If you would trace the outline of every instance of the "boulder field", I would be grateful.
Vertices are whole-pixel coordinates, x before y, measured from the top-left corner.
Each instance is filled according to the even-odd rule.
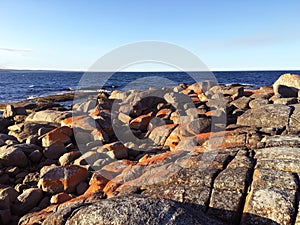
[[[199,224],[204,225],[225,224],[300,224],[299,200],[300,150],[300,122],[299,75],[285,74],[277,80],[273,87],[262,87],[258,89],[247,89],[241,85],[218,85],[210,81],[206,81],[189,85],[182,84],[175,87],[142,91],[132,90],[128,91],[116,90],[109,95],[101,93],[73,105],[72,112],[57,104],[33,103],[7,104],[0,122],[0,225],[91,224]]]

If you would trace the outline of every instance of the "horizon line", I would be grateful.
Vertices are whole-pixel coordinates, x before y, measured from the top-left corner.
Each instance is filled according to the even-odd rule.
[[[12,69],[0,68],[0,71],[39,71],[58,72],[109,72],[135,72],[145,73],[148,72],[250,72],[269,71],[300,71],[300,68],[296,69],[224,69],[226,68],[222,69],[202,70],[190,70],[186,71],[158,70],[142,70],[122,71],[111,71],[113,70],[93,71],[78,70],[68,69]]]

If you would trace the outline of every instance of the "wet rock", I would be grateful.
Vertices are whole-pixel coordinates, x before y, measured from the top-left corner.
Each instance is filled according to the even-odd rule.
[[[87,170],[84,168],[79,166],[73,165],[69,165],[71,166],[58,166],[60,167],[52,166],[47,166],[42,168],[41,170],[40,179],[38,185],[42,190],[49,193],[54,194],[61,192],[71,193],[74,192],[76,187],[79,183],[87,178]]]
[[[273,84],[274,93],[277,95],[277,94],[284,98],[295,97],[299,97],[299,95],[298,93],[300,89],[300,76],[295,74],[291,74],[287,73],[289,74],[284,74],[280,76],[278,80]]]

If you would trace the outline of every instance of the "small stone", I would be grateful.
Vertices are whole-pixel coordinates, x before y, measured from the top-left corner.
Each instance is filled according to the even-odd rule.
[[[34,163],[38,163],[41,159],[43,155],[39,150],[34,150],[33,152],[28,155],[30,156],[28,156],[30,160]]]
[[[26,142],[26,144],[29,144],[40,145],[40,141],[38,137],[38,135],[29,135],[31,136],[27,137]]]
[[[71,195],[64,192],[60,192],[62,193],[59,193],[55,195],[52,196],[50,200],[50,203],[53,204],[60,204],[67,201],[72,199],[72,196]]]
[[[71,151],[73,152],[69,152],[64,154],[59,158],[59,162],[61,166],[69,165],[70,164],[75,160],[81,156],[81,152],[79,151]]]
[[[21,193],[26,189],[28,188],[27,185],[19,183],[17,184],[16,184],[14,188],[17,192]]]

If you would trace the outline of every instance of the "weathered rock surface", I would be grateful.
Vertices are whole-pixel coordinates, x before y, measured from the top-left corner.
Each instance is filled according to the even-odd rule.
[[[17,200],[14,204],[13,209],[16,215],[23,215],[28,212],[36,206],[42,198],[43,197],[43,193],[41,189],[37,188],[32,188],[25,190],[22,194],[18,196]]]
[[[280,76],[278,80],[274,83],[273,87],[274,89],[274,93],[279,95],[282,97],[300,97],[299,95],[300,85],[300,76],[295,74],[285,74],[281,76]]]
[[[5,166],[17,166],[24,167],[27,165],[28,161],[28,160],[22,148],[13,146],[4,146],[0,148],[0,163],[4,165]]]
[[[75,191],[76,185],[87,178],[87,172],[86,168],[74,165],[71,165],[63,167],[50,166],[42,168],[41,173],[40,179],[38,185],[44,192],[53,193],[51,194],[56,194],[60,192],[64,192],[70,193]]]
[[[281,127],[288,126],[289,122],[289,118],[292,110],[289,106],[281,105],[267,105],[251,109],[246,111],[245,113],[238,117],[237,122],[238,125],[248,126],[265,127]]]
[[[41,111],[35,112],[31,114],[26,118],[26,122],[45,122],[56,123],[60,124],[62,120],[72,116],[72,113],[70,112],[59,111],[51,110],[43,110],[45,111]]]
[[[29,215],[22,218],[19,224],[22,225],[28,224],[28,225],[36,223],[41,224],[84,224],[150,224],[148,225],[172,224],[176,225],[183,224],[216,224],[222,224],[204,215],[204,213],[198,212],[193,209],[192,206],[185,205],[174,201],[163,199],[157,199],[134,195],[129,195],[110,199],[108,200],[95,200],[90,203],[88,202],[72,206],[68,208],[62,206],[58,211],[50,215],[42,221],[34,221]]]

